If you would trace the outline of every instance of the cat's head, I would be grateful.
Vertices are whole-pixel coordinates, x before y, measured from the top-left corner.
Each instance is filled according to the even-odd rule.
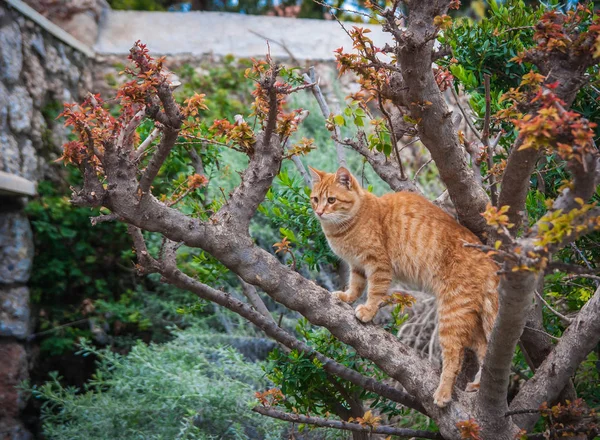
[[[334,173],[329,173],[309,167],[313,180],[313,186],[311,194],[311,204],[316,216],[322,222],[337,224],[341,223],[355,215],[359,209],[362,193],[362,189],[354,176],[345,168],[341,167]]]

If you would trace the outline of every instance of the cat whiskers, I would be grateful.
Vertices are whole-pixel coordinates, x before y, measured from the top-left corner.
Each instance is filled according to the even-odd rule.
[[[352,223],[353,217],[347,215],[341,214],[334,214],[330,218],[326,219],[333,224],[341,230],[346,230]]]

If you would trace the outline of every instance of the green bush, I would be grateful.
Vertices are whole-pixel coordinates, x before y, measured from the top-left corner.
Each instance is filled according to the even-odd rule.
[[[123,356],[108,350],[98,350],[85,342],[82,347],[83,356],[93,354],[99,358],[98,370],[83,390],[63,387],[55,374],[48,383],[32,390],[34,398],[43,400],[42,417],[44,431],[49,439],[58,440],[92,439],[96,440],[175,439],[282,439],[285,424],[252,412],[251,407],[256,403],[254,393],[270,386],[264,378],[260,363],[249,363],[234,349],[211,343],[212,336],[191,327],[188,331],[176,331],[173,340],[162,345],[137,343],[127,355]]]

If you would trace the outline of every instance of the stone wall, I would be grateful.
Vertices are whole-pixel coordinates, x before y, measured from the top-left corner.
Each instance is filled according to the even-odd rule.
[[[60,155],[59,148],[68,133],[55,119],[62,107],[62,102],[78,100],[91,86],[91,61],[87,56],[71,47],[54,34],[2,1],[0,5],[0,171],[20,176],[32,181],[55,177],[49,164]],[[27,439],[31,436],[18,417],[26,402],[16,386],[28,377],[29,360],[27,342],[33,325],[29,302],[28,282],[34,253],[31,229],[23,208],[26,200],[0,191],[0,439]]]

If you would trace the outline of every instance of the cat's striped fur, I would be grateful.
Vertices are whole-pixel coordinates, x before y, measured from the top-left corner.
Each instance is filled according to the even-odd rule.
[[[464,246],[465,243],[479,243],[477,237],[442,210],[420,195],[402,192],[388,194],[378,197],[364,190],[347,169],[341,168],[333,174],[311,169],[314,182],[311,198],[312,206],[333,251],[350,265],[351,271],[349,286],[345,292],[334,292],[341,300],[351,303],[358,299],[368,284],[368,297],[366,303],[356,308],[356,317],[365,323],[371,320],[388,294],[392,281],[396,279],[435,294],[437,298],[440,343],[442,348],[443,368],[439,385],[434,395],[435,404],[443,407],[451,400],[452,390],[462,365],[465,347],[474,349],[481,366],[497,312],[498,305],[496,264],[484,253],[476,249]],[[478,389],[480,371],[474,381],[467,386],[467,390]]]

